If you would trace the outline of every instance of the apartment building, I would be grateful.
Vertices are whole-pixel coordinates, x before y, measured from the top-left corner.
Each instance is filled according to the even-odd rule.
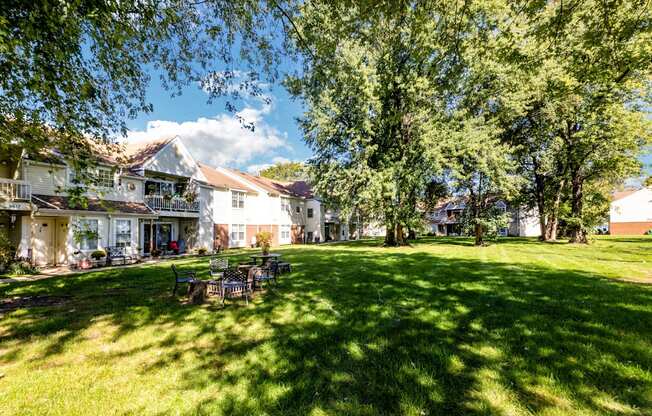
[[[67,188],[77,184],[76,173],[66,164],[64,156],[53,149],[30,155],[16,148],[14,153],[0,156],[0,230],[4,230],[17,248],[17,256],[28,258],[37,266],[76,264],[97,249],[119,246],[132,256],[150,256],[154,250],[165,251],[174,246],[181,252],[203,247],[210,249],[255,246],[255,235],[260,231],[270,231],[273,236],[273,245],[294,244],[348,239],[350,235],[346,223],[340,220],[336,212],[324,208],[305,181],[280,182],[221,167],[212,167],[197,163],[178,137],[127,145],[124,157],[119,160],[111,155],[99,155],[97,167],[88,173],[93,179],[93,185],[85,193],[86,201],[82,204],[66,192]]]

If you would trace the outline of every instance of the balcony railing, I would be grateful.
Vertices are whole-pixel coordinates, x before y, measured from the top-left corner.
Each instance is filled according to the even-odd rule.
[[[0,201],[30,201],[31,197],[31,186],[28,182],[24,181],[14,180],[10,179],[0,178]]]
[[[189,202],[182,198],[176,197],[168,197],[160,195],[147,195],[145,198],[145,202],[149,208],[155,211],[191,212],[199,212],[199,201]]]

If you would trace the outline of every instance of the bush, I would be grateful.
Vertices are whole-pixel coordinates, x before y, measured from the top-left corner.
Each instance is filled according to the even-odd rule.
[[[162,251],[158,249],[152,249],[150,253],[153,258],[157,258],[161,256]]]
[[[646,235],[652,235],[652,229],[648,230],[645,234]]]
[[[97,261],[105,257],[106,257],[106,252],[103,250],[94,250],[90,255],[90,257]]]
[[[8,270],[10,274],[15,275],[29,275],[38,273],[38,269],[33,266],[27,261],[16,261],[10,265]]]
[[[201,247],[197,249],[197,251],[198,255],[202,256],[207,254],[208,250],[206,247]]]
[[[264,255],[269,253],[269,248],[270,248],[273,236],[271,232],[265,231],[261,231],[256,234],[256,243],[261,249]]]
[[[12,263],[14,259],[15,255],[15,249],[12,245],[4,229],[0,230],[0,268],[6,267]]]

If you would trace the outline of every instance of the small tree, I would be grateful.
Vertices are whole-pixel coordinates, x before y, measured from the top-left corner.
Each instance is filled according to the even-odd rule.
[[[273,236],[271,232],[265,231],[261,231],[256,234],[256,241],[257,245],[261,248],[263,254],[265,255],[269,254],[269,250],[271,245]]]
[[[460,219],[462,226],[462,233],[469,235],[477,235],[477,230],[481,229],[482,240],[479,244],[484,245],[484,240],[495,240],[499,234],[500,230],[505,228],[509,225],[510,214],[499,207],[495,204],[491,204],[488,208],[480,211],[479,215],[474,215],[473,210],[468,208],[464,210]]]

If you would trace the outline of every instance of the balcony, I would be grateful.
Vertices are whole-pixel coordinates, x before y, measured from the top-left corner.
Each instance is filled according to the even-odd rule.
[[[30,202],[31,198],[31,186],[28,182],[3,178],[0,178],[0,209],[19,210],[30,210],[31,208]]]
[[[151,209],[158,212],[172,212],[176,213],[199,214],[199,201],[189,202],[185,199],[173,196],[172,197],[160,195],[149,195],[145,196],[145,204]]]

